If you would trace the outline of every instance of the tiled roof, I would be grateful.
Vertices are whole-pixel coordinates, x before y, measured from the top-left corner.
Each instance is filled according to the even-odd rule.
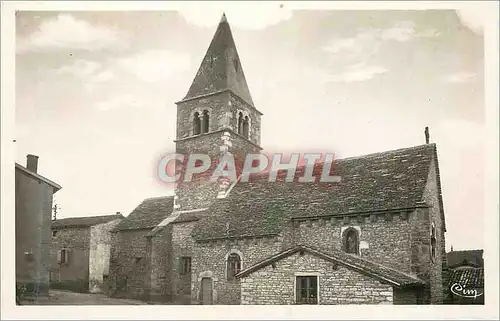
[[[230,91],[252,106],[254,105],[249,90],[229,24],[224,16],[219,24],[196,75],[188,92],[183,100],[187,100],[210,94],[226,91]]]
[[[341,183],[306,183],[268,182],[266,178],[251,179],[248,183],[238,182],[226,198],[216,200],[210,208],[210,219],[199,225],[193,232],[193,236],[198,239],[204,239],[250,235],[261,235],[279,233],[283,225],[292,218],[296,218],[399,209],[411,209],[423,205],[423,193],[426,185],[431,162],[435,154],[435,144],[424,145],[352,158],[334,160],[333,174],[341,177]],[[297,177],[302,176],[301,172],[297,170]]]
[[[198,221],[202,217],[205,212],[206,214],[206,209],[196,210],[187,212],[177,211],[173,212],[157,224],[155,228],[153,228],[147,236],[152,237],[156,235],[165,228],[164,227],[170,224],[185,223]]]
[[[477,267],[482,267],[484,263],[483,262],[483,250],[464,250],[460,251],[453,251],[447,253],[447,261],[448,267],[452,268],[457,267],[463,265],[469,265]]]
[[[140,204],[121,222],[117,225],[114,231],[153,228],[173,212],[173,196],[168,196],[166,197],[158,197],[146,199]]]
[[[239,278],[247,276],[256,271],[275,262],[294,254],[298,252],[306,252],[333,263],[337,263],[346,267],[371,276],[378,279],[383,282],[399,287],[422,285],[426,283],[415,276],[399,271],[360,257],[356,255],[346,253],[339,251],[330,252],[328,253],[320,251],[312,247],[302,245],[298,245],[274,255],[245,269],[235,276]]]
[[[51,224],[52,229],[56,229],[74,227],[89,227],[95,225],[107,223],[114,220],[124,218],[122,214],[116,214],[112,215],[91,216],[85,217],[78,217],[68,218],[53,220]]]
[[[449,285],[451,286],[456,283],[461,285],[467,288],[480,288],[484,287],[484,268],[466,268],[464,269],[458,269],[451,272]]]

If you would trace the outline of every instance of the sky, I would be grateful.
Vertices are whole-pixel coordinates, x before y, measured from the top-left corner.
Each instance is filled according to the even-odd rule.
[[[335,11],[331,10],[295,11],[283,6],[269,5],[250,10],[243,5],[225,10],[255,106],[262,112],[261,144],[265,151],[302,152],[313,150],[335,151],[337,159],[425,144],[424,127],[429,126],[431,143],[437,143],[447,227],[447,248],[471,249],[484,247],[484,139],[485,123],[484,100],[484,41],[481,15],[472,10]],[[27,153],[40,156],[38,172],[64,187],[54,197],[59,206],[58,218],[121,213],[127,215],[145,198],[172,194],[171,188],[161,183],[154,174],[160,157],[174,150],[176,105],[186,94],[216,29],[222,13],[220,8],[200,8],[187,11],[109,11],[91,12],[19,11],[16,16],[16,161],[25,166]]]

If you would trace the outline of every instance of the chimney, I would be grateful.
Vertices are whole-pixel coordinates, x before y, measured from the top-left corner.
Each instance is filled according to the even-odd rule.
[[[116,212],[116,215],[121,215],[121,212],[117,211],[119,212]]]
[[[429,139],[430,137],[429,132],[429,128],[427,127],[425,127],[425,134],[426,144],[429,144]]]
[[[28,154],[27,157],[27,169],[35,173],[37,173],[38,157],[38,156],[30,154]]]

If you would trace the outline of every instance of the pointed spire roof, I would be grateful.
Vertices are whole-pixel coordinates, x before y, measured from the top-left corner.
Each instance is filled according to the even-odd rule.
[[[223,13],[221,18],[220,23],[224,23],[223,22],[227,23],[227,19],[225,13]]]
[[[230,90],[246,102],[253,106],[253,102],[243,71],[231,30],[225,14],[223,13],[217,29],[202,62],[187,94],[183,100],[191,99],[196,97],[226,90]]]

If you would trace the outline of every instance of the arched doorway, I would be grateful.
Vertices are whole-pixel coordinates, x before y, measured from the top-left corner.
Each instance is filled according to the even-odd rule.
[[[201,292],[200,290],[201,296],[201,303],[204,305],[209,305],[213,304],[213,285],[212,278],[207,277],[203,277],[201,281]]]

